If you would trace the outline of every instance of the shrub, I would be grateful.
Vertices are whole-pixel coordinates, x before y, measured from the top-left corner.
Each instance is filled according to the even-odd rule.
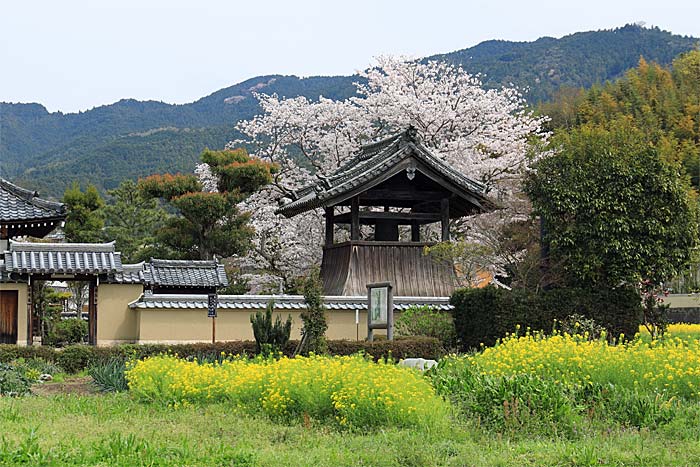
[[[250,317],[251,322],[256,343],[256,352],[260,354],[268,355],[276,353],[282,350],[289,340],[292,324],[292,319],[290,314],[284,324],[278,315],[274,323],[272,320],[272,311],[274,308],[274,301],[270,301],[267,305],[265,312],[259,311]]]
[[[21,357],[11,362],[12,366],[21,372],[26,375],[33,375],[35,376],[29,379],[37,380],[40,375],[45,374],[54,375],[61,372],[62,369],[52,362],[48,362],[42,358],[36,357],[27,358]]]
[[[87,345],[74,345],[65,348],[57,353],[56,363],[68,373],[76,373],[86,368],[96,360],[97,352],[95,348]]]
[[[70,318],[57,321],[47,339],[47,344],[53,346],[63,346],[83,343],[86,339],[88,335],[88,326],[87,322],[79,318]]]
[[[422,306],[411,306],[398,317],[395,325],[397,334],[403,336],[420,336],[431,337],[439,339],[445,349],[453,349],[456,343],[456,335],[454,322],[451,313],[442,311],[427,305]]]
[[[126,367],[126,363],[124,359],[115,357],[111,357],[106,361],[93,363],[88,368],[88,375],[92,377],[95,385],[103,392],[120,392],[128,390],[128,385],[125,375]]]
[[[15,367],[7,364],[0,364],[0,396],[21,396],[30,392],[30,387],[33,381]]]
[[[48,362],[55,362],[56,356],[56,352],[52,347],[36,346],[21,346],[9,344],[0,344],[0,363],[8,363],[19,358],[23,358],[27,359],[34,358],[40,358]]]
[[[518,289],[508,290],[490,286],[480,289],[462,289],[455,291],[451,298],[455,327],[461,346],[466,349],[477,348],[481,345],[491,346],[499,339],[515,331],[516,326],[549,332],[553,330],[555,320],[564,321],[567,317],[576,314],[592,320],[606,328],[609,337],[616,338],[622,334],[630,337],[636,334],[641,318],[641,304],[639,295],[634,288],[625,287],[597,290],[566,288],[548,290],[537,294],[527,289]]]
[[[256,356],[256,341],[231,341],[229,342],[181,344],[174,345],[160,344],[126,344],[108,347],[96,347],[85,345],[75,345],[60,349],[40,346],[22,347],[14,345],[0,345],[0,362],[8,363],[19,358],[40,358],[49,363],[55,363],[68,373],[75,373],[86,369],[92,364],[103,363],[112,358],[137,360],[162,354],[173,354],[184,358],[210,362],[222,360],[222,354],[227,356],[236,355],[251,357]],[[399,338],[393,341],[379,340],[373,342],[340,340],[327,341],[328,353],[341,356],[362,353],[372,356],[375,360],[388,359],[401,359],[411,357],[420,357],[428,359],[437,359],[445,353],[439,341],[435,338],[418,337],[414,338]],[[289,341],[281,351],[285,356],[292,356],[300,341]]]
[[[318,354],[327,352],[327,343],[325,337],[325,333],[328,327],[326,320],[322,296],[323,291],[319,272],[317,269],[312,271],[308,278],[304,282],[302,288],[306,309],[300,314],[303,321],[302,338],[295,353],[305,353],[314,352]]]
[[[412,357],[430,359],[437,359],[444,355],[444,350],[439,340],[435,338],[423,337],[411,337],[409,338],[398,338],[392,341],[386,340],[376,340],[372,342],[339,340],[328,341],[328,352],[332,355],[342,356],[343,355],[352,355],[360,352],[372,356],[375,360],[388,359],[394,359],[398,360]]]

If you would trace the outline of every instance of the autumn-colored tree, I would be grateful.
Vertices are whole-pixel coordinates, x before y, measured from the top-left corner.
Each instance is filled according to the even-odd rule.
[[[211,173],[202,180],[195,175],[172,174],[154,175],[139,181],[138,188],[145,196],[161,199],[177,210],[179,215],[168,220],[157,236],[158,240],[183,258],[210,259],[215,255],[226,257],[246,252],[253,231],[247,224],[249,215],[239,212],[237,204],[272,180],[275,166],[250,157],[244,149],[216,151],[205,150],[200,158],[210,166]]]

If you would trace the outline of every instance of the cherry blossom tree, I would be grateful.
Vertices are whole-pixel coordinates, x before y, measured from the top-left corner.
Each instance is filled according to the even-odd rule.
[[[365,144],[413,126],[424,143],[436,155],[466,175],[484,183],[490,195],[503,200],[520,192],[520,178],[531,161],[530,141],[547,139],[542,127],[543,120],[526,110],[524,100],[515,88],[485,90],[477,77],[469,74],[461,68],[435,61],[424,62],[381,56],[372,67],[360,74],[362,82],[356,84],[357,96],[343,101],[334,101],[321,97],[315,102],[304,97],[282,98],[276,95],[257,94],[262,113],[250,120],[239,122],[236,127],[245,137],[229,143],[229,148],[247,144],[255,157],[274,163],[279,167],[272,184],[249,198],[240,207],[252,213],[251,222],[255,230],[254,247],[247,259],[249,266],[278,275],[286,280],[320,262],[322,241],[322,219],[319,212],[311,212],[288,219],[273,213],[279,204],[295,190],[312,183],[317,177],[329,175]]]

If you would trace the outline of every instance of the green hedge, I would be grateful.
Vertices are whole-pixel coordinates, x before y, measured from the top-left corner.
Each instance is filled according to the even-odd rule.
[[[563,320],[575,313],[594,320],[606,328],[610,337],[617,337],[621,334],[630,337],[636,333],[641,322],[642,311],[640,297],[635,289],[627,287],[613,289],[593,290],[570,288],[554,289],[537,294],[525,289],[508,290],[490,286],[480,289],[462,289],[455,291],[451,298],[451,304],[455,307],[453,313],[457,335],[463,349],[479,348],[481,344],[491,346],[499,339],[515,331],[517,324],[523,329],[542,330],[551,333],[555,320]]]
[[[213,359],[219,358],[222,354],[255,356],[256,343],[252,341],[233,341],[213,344],[185,344],[175,345],[153,344],[130,344],[107,347],[95,347],[84,345],[76,345],[58,349],[40,346],[24,347],[12,345],[0,345],[0,363],[6,363],[20,357],[28,358],[39,357],[47,361],[55,363],[69,373],[76,373],[95,363],[103,362],[113,358],[135,358],[139,359],[163,353],[172,353],[184,358]],[[351,355],[361,351],[378,359],[389,357],[396,359],[415,357],[437,359],[444,353],[439,340],[425,337],[400,338],[393,341],[379,340],[374,342],[338,340],[328,342],[328,353],[334,355]],[[289,341],[283,351],[285,355],[291,356],[299,341]]]

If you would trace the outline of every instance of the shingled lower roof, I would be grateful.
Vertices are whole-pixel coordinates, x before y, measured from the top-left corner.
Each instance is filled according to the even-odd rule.
[[[151,259],[150,263],[146,264],[143,274],[145,284],[158,287],[215,288],[226,287],[228,282],[223,264],[218,263],[218,261],[169,260]]]
[[[0,223],[6,224],[10,224],[14,222],[21,223],[36,221],[61,220],[65,218],[66,212],[65,204],[49,201],[38,197],[38,192],[22,188],[4,179],[0,178]]]
[[[218,295],[218,309],[241,310],[256,310],[265,309],[269,301],[274,301],[276,310],[303,310],[307,308],[303,296],[299,295]],[[146,293],[128,305],[133,309],[182,309],[203,310],[208,308],[208,295],[199,295],[155,294]],[[444,312],[453,308],[449,303],[449,297],[393,297],[394,311],[404,311],[412,306],[430,305]],[[327,310],[367,310],[367,296],[324,296],[324,305]]]
[[[121,253],[115,251],[114,242],[99,244],[77,243],[30,243],[16,242],[11,240],[9,250],[4,255],[6,273],[35,274],[114,274],[122,271]]]
[[[123,264],[123,270],[115,273],[104,280],[105,283],[116,284],[142,284],[144,280],[145,263],[143,262],[132,264]]]
[[[422,165],[417,170],[431,171],[452,186],[457,195],[468,200],[475,208],[481,211],[493,210],[497,206],[483,194],[486,186],[465,176],[434,155],[420,142],[413,129],[408,130],[386,139],[363,147],[360,153],[329,177],[321,178],[317,184],[308,186],[295,193],[295,199],[280,207],[277,212],[289,217],[313,209],[335,205],[352,197],[361,189],[368,189],[381,181],[382,177],[389,172],[403,169],[401,163],[410,158]]]

